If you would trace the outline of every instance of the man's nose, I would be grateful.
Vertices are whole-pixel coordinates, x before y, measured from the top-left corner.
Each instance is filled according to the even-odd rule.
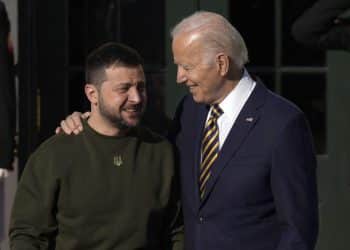
[[[185,70],[180,67],[178,67],[177,70],[177,83],[183,83],[187,81],[186,73]]]
[[[136,88],[131,88],[129,91],[129,100],[136,104],[140,103],[142,100],[142,93],[135,87]]]

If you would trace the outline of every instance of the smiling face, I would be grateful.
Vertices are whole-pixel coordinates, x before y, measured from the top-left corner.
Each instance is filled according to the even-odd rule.
[[[211,62],[208,62],[208,58],[205,58],[206,53],[200,38],[195,34],[180,34],[175,36],[172,43],[172,47],[174,62],[177,66],[177,83],[186,85],[192,95],[194,100],[199,103],[211,104],[220,102],[227,94],[229,89],[225,81],[225,74],[226,74],[220,64],[220,56],[224,55],[213,55]]]
[[[98,95],[97,102],[97,109],[96,110],[100,118],[106,122],[114,126],[120,130],[125,130],[138,125],[142,117],[143,112],[144,112],[147,99],[146,93],[145,78],[144,72],[142,66],[129,67],[121,66],[114,66],[105,70],[106,80],[101,85],[97,91]]]

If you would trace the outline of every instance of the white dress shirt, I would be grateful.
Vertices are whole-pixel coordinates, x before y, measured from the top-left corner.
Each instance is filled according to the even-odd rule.
[[[244,69],[243,76],[238,83],[234,88],[225,98],[219,105],[223,112],[223,114],[219,117],[217,122],[219,131],[219,149],[221,149],[229,133],[244,105],[256,86],[256,82],[251,78],[248,72]],[[207,121],[210,116],[211,110],[208,112]]]

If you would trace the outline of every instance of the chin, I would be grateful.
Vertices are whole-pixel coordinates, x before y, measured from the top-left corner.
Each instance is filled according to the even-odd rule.
[[[135,127],[139,125],[140,121],[140,119],[134,120],[135,119],[131,120],[126,120],[126,125],[127,123],[128,127]]]
[[[193,95],[193,100],[197,103],[205,103],[204,99],[197,96]]]

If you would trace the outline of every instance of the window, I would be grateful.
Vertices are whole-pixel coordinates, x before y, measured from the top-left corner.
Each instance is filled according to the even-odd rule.
[[[250,62],[247,66],[250,72],[259,76],[267,87],[279,94],[292,101],[304,111],[309,121],[313,133],[316,150],[318,154],[326,154],[326,83],[327,69],[325,66],[325,53],[304,48],[295,42],[291,36],[291,28],[294,21],[313,1],[298,2],[277,0],[271,1],[255,0],[237,1],[230,1],[230,21],[240,32],[245,39],[248,49],[250,58]]]

